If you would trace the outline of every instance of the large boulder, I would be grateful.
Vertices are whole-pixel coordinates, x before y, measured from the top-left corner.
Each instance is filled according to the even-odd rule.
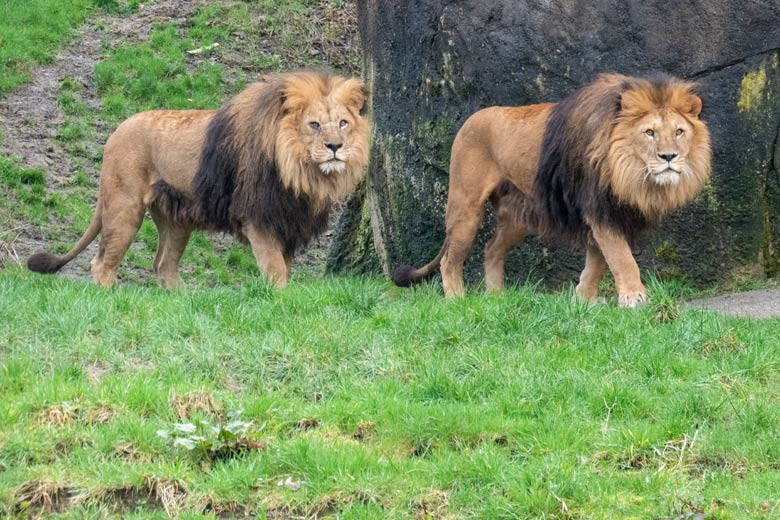
[[[441,0],[359,1],[359,15],[366,79],[371,92],[375,137],[367,181],[348,205],[329,260],[331,270],[356,272],[377,271],[391,272],[397,263],[424,264],[436,254],[442,242],[451,143],[460,125],[473,112],[489,105],[518,105],[559,100],[606,70],[636,76],[661,71],[699,82],[704,103],[703,114],[713,137],[714,165],[712,180],[695,202],[669,216],[660,228],[647,234],[635,248],[642,267],[705,285],[739,274],[754,276],[775,275],[780,269],[780,172],[780,3],[768,2],[633,0],[464,0],[457,2]],[[581,253],[530,238],[517,247],[507,263],[508,280],[541,279],[552,286],[575,278],[583,263]],[[481,273],[482,247],[493,227],[489,213],[467,266],[472,275]]]

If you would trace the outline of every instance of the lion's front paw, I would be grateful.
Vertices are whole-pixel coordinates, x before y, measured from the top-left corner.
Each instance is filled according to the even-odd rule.
[[[647,302],[647,297],[645,291],[630,291],[619,294],[618,303],[620,307],[630,308],[634,308],[643,303]]]

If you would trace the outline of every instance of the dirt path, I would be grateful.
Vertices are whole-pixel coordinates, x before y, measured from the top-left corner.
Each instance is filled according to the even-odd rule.
[[[0,102],[0,124],[4,132],[4,139],[0,146],[0,153],[20,157],[27,167],[45,167],[49,174],[47,182],[50,187],[54,187],[70,178],[75,168],[69,155],[54,139],[65,118],[57,103],[59,83],[66,77],[81,83],[85,89],[80,93],[83,101],[94,109],[100,109],[100,101],[95,87],[93,74],[95,64],[100,60],[102,44],[110,47],[146,40],[154,23],[172,22],[182,27],[200,4],[206,0],[163,0],[153,4],[143,5],[133,14],[121,16],[104,15],[87,21],[86,25],[77,30],[72,44],[62,49],[51,64],[34,71],[30,82],[21,86]],[[97,129],[100,142],[94,144],[101,147],[112,128],[102,127]],[[97,175],[97,165],[91,165],[92,170],[86,173]]]

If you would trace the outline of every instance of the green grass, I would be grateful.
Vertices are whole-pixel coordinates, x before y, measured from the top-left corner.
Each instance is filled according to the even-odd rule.
[[[52,223],[61,231],[77,237],[83,232],[92,215],[92,207],[89,201],[94,195],[94,186],[83,186],[83,177],[76,176],[73,188],[65,196],[57,192],[47,193],[45,186],[45,172],[41,169],[32,169],[21,167],[17,159],[0,156],[0,225],[7,230],[15,219],[37,226],[46,227]],[[0,240],[3,234],[0,230]]]
[[[232,507],[264,514],[312,515],[327,510],[341,518],[394,518],[417,517],[456,518],[671,518],[699,510],[719,519],[766,518],[777,505],[780,363],[779,322],[726,319],[705,312],[681,309],[669,320],[661,310],[678,296],[674,287],[654,284],[650,295],[657,303],[632,311],[574,301],[571,292],[550,295],[519,287],[499,296],[478,294],[459,301],[444,301],[437,289],[400,290],[374,279],[328,279],[296,284],[277,292],[257,279],[239,288],[201,288],[170,292],[130,285],[108,290],[55,277],[41,277],[13,268],[0,274],[0,491],[0,501],[9,513],[18,505],[20,485],[36,480],[81,495],[80,505],[62,503],[73,519],[116,510],[116,490],[148,489],[165,482],[182,486],[175,503],[186,519]],[[266,449],[210,461],[175,448],[155,433],[180,422],[181,396],[211,396],[213,403],[183,418],[213,424],[234,409],[264,428],[256,430]],[[135,514],[165,516],[152,499]],[[297,492],[277,484],[288,480],[303,484]]]
[[[207,62],[202,62],[194,72],[187,73],[184,55],[187,49],[193,49],[213,42],[208,31],[204,31],[201,39],[193,40],[178,34],[174,26],[168,25],[153,29],[148,43],[116,49],[95,67],[95,79],[103,104],[103,117],[118,121],[143,110],[160,109],[214,108],[219,105],[225,94],[222,87],[222,66]]]

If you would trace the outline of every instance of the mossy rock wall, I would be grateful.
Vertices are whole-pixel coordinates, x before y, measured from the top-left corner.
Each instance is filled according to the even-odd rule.
[[[704,286],[741,272],[760,277],[780,272],[780,145],[780,4],[765,2],[633,0],[622,1],[537,0],[389,1],[367,0],[358,3],[366,79],[372,95],[371,110],[376,130],[367,182],[350,203],[339,228],[329,264],[331,271],[390,273],[398,263],[424,264],[435,255],[443,241],[450,147],[459,126],[474,111],[492,105],[518,105],[559,100],[606,70],[637,76],[662,71],[699,82],[705,105],[703,115],[713,136],[714,166],[712,181],[695,202],[669,216],[660,228],[649,233],[635,248],[642,267],[670,276],[679,276]],[[538,280],[552,286],[575,279],[583,264],[581,253],[530,238],[515,249],[507,266],[509,281]],[[482,274],[482,248],[492,232],[493,220],[489,211],[466,267],[472,278]]]

